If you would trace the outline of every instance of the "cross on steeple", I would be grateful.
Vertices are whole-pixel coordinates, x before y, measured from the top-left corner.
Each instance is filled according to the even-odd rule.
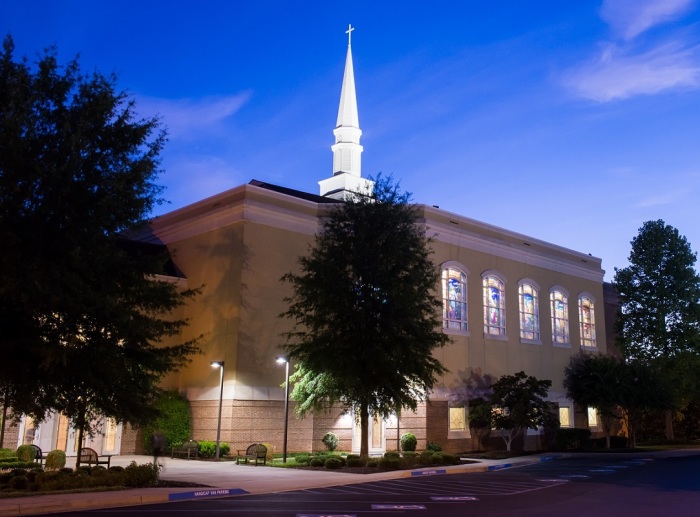
[[[348,25],[348,29],[349,30],[345,31],[348,35],[348,46],[351,46],[351,32],[355,30],[351,25],[351,24]]]

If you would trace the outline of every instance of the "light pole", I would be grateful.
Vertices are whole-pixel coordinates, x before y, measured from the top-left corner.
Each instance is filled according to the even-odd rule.
[[[289,362],[288,358],[281,356],[276,357],[276,362],[280,364],[285,363],[285,413],[284,422],[283,445],[283,463],[286,463],[287,455],[287,447],[288,425],[289,399]]]
[[[217,424],[216,447],[216,452],[215,456],[217,462],[220,458],[220,438],[221,426],[222,410],[223,390],[224,368],[224,361],[213,361],[210,365],[214,368],[220,368],[220,387],[219,398],[218,419]]]

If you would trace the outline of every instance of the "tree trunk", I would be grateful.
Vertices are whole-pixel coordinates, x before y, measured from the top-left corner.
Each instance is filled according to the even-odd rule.
[[[7,415],[8,405],[6,400],[4,400],[3,405],[2,417],[2,421],[0,429],[0,448],[5,446],[4,445],[4,440],[6,425],[6,419]]]
[[[665,418],[666,426],[666,436],[667,440],[674,440],[673,419],[673,411],[674,410],[670,409],[666,411],[666,420]]]
[[[368,439],[369,417],[368,405],[363,401],[360,406],[360,418],[361,436],[361,440],[360,455],[361,459],[366,459],[369,457],[368,450]]]

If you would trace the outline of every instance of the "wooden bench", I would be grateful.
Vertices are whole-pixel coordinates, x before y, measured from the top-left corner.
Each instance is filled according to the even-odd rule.
[[[237,452],[237,456],[236,461],[237,465],[242,460],[247,464],[249,460],[254,461],[257,467],[259,461],[262,460],[262,464],[266,466],[267,446],[260,444],[251,444],[245,451],[239,450]]]
[[[187,457],[187,461],[192,458],[197,459],[198,455],[199,445],[197,441],[193,440],[189,440],[178,447],[173,447],[171,450],[171,458],[178,457]]]
[[[93,449],[85,447],[81,447],[76,466],[80,466],[82,464],[86,464],[89,466],[96,465],[106,465],[109,469],[112,455],[98,455],[96,451]]]
[[[34,461],[38,462],[41,466],[46,457],[43,454],[42,450],[37,445],[31,444],[29,445],[34,449],[35,453]]]

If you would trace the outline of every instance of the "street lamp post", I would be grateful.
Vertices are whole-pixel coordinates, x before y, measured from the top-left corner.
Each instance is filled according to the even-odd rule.
[[[289,362],[288,358],[282,356],[276,357],[276,362],[280,364],[285,363],[285,414],[284,421],[283,444],[283,463],[286,463],[287,455],[288,422],[289,404]]]
[[[216,447],[216,451],[215,456],[217,462],[220,458],[220,440],[221,426],[222,412],[223,390],[224,368],[224,361],[213,361],[210,365],[214,368],[220,368],[220,387],[219,396],[218,419],[217,424]]]

